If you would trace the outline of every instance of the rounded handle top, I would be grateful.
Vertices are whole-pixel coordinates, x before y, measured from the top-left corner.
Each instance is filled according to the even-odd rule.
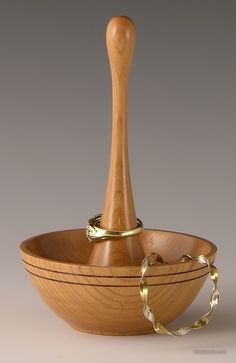
[[[136,36],[136,30],[135,26],[133,22],[129,17],[123,16],[118,16],[111,18],[107,26],[106,35],[106,41],[108,53],[111,69],[112,75],[116,74],[120,77],[123,75],[127,77],[129,72],[132,61],[135,46]]]

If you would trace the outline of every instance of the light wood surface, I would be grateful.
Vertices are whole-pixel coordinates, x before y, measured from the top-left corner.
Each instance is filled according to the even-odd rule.
[[[32,237],[22,242],[20,247],[23,260],[34,266],[48,270],[90,276],[102,277],[107,276],[123,276],[140,277],[140,265],[132,266],[90,266],[86,262],[92,247],[88,242],[85,233],[85,229],[77,229],[51,232]],[[200,237],[178,232],[149,229],[145,229],[140,236],[140,242],[146,255],[152,252],[158,252],[168,264],[153,266],[150,269],[150,275],[157,276],[184,273],[195,270],[202,269],[202,265],[194,261],[190,261],[182,263],[175,263],[180,259],[183,254],[190,254],[196,256],[203,253],[212,263],[216,254],[216,246],[211,242]]]
[[[152,325],[144,318],[142,310],[142,305],[138,287],[108,287],[88,285],[80,285],[51,281],[29,274],[31,280],[36,287],[42,298],[53,311],[73,327],[77,330],[96,334],[115,335],[131,335],[149,333],[153,332]],[[192,302],[201,288],[207,276],[199,278],[188,282],[183,282],[169,285],[151,286],[149,290],[149,302],[158,320],[164,324],[172,321],[182,313]]]
[[[140,266],[91,266],[84,264],[90,252],[91,248],[87,241],[85,234],[85,228],[47,233],[27,239],[21,243],[21,255],[27,273],[43,299],[53,311],[77,330],[98,334],[117,335],[141,334],[153,332],[152,325],[143,317],[141,300],[139,292]],[[205,254],[213,262],[216,254],[216,246],[209,241],[196,236],[175,232],[149,229],[145,229],[140,242],[146,254],[154,251],[159,253],[170,264],[153,266],[150,268],[148,277],[150,305],[160,321],[165,324],[172,321],[188,307],[197,295],[208,274],[207,268],[194,261],[180,263],[176,263],[183,253],[189,253],[193,255]]]
[[[133,286],[138,288],[139,286],[140,275],[134,276],[105,276],[85,275],[73,273],[72,272],[68,273],[52,270],[47,270],[43,267],[35,266],[29,262],[23,261],[25,266],[26,271],[33,275],[54,281],[76,284],[94,286],[115,286],[126,287]],[[152,286],[156,286],[190,281],[194,279],[202,277],[208,274],[208,267],[204,267],[193,271],[186,272],[174,274],[149,276],[147,279],[148,284]]]
[[[128,80],[135,46],[136,36],[135,26],[130,18],[119,16],[121,17],[113,17],[108,24],[106,34],[106,40],[112,80],[112,96],[113,100],[112,111],[112,134],[111,151],[109,173],[101,221],[101,227],[110,230],[128,230],[137,227],[137,221],[132,191],[131,185],[128,154]],[[92,248],[87,264],[100,266],[129,265],[139,265],[144,257],[144,253],[140,244],[140,240],[138,236],[133,236],[126,238],[107,240],[97,244]]]

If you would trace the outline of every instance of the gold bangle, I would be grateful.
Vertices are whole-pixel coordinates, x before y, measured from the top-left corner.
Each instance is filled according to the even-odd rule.
[[[208,324],[217,305],[219,301],[219,292],[217,284],[218,282],[218,270],[204,255],[200,255],[196,257],[189,255],[183,255],[179,262],[183,262],[189,260],[194,260],[202,264],[206,264],[208,267],[211,279],[214,285],[210,299],[210,310],[199,319],[194,322],[191,326],[187,326],[180,328],[170,330],[155,319],[154,313],[148,304],[148,285],[146,281],[146,277],[148,270],[150,266],[156,263],[157,259],[160,263],[161,259],[157,253],[151,253],[143,259],[141,267],[140,290],[140,295],[142,300],[144,304],[143,309],[143,313],[146,319],[151,322],[156,333],[164,335],[165,334],[175,336],[180,336],[184,335],[188,333],[194,329],[199,329],[203,327]]]
[[[99,240],[103,240],[107,238],[120,238],[132,236],[140,234],[143,230],[144,229],[142,221],[138,218],[137,219],[137,227],[130,230],[118,231],[120,230],[110,230],[102,229],[100,226],[100,221],[102,214],[98,214],[88,220],[88,223],[86,227],[86,236],[90,243],[91,242],[96,242]]]

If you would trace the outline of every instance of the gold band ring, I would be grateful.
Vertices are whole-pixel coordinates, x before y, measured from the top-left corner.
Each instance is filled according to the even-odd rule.
[[[217,305],[219,301],[219,292],[217,284],[218,282],[218,270],[204,255],[200,255],[196,257],[189,255],[183,255],[179,262],[184,262],[187,260],[193,260],[208,266],[210,277],[213,283],[213,289],[210,298],[210,310],[199,319],[192,323],[192,325],[179,328],[172,330],[170,330],[155,319],[154,313],[148,304],[148,285],[146,279],[146,277],[149,267],[156,263],[157,261],[161,261],[161,256],[154,252],[150,254],[143,259],[141,267],[140,290],[140,295],[142,300],[144,304],[143,309],[143,313],[146,319],[150,321],[152,324],[155,332],[159,334],[165,334],[175,336],[181,336],[186,334],[192,330],[199,329],[203,327],[208,324]]]
[[[100,226],[100,221],[102,214],[98,214],[88,220],[88,223],[86,229],[86,236],[90,243],[91,242],[96,242],[99,240],[103,240],[107,238],[119,238],[132,236],[140,234],[143,230],[144,229],[142,221],[138,218],[137,219],[137,227],[130,230],[118,231],[120,230],[110,230],[102,229]]]

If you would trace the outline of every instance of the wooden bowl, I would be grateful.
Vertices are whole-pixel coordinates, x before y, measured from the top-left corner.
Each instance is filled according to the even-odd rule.
[[[140,266],[91,266],[87,264],[92,247],[87,241],[84,228],[46,233],[33,237],[22,242],[20,246],[21,254],[25,267],[33,283],[48,306],[75,329],[90,333],[110,335],[129,335],[149,333],[153,331],[151,323],[144,318],[141,299],[139,293]],[[211,242],[196,236],[175,232],[150,229],[145,229],[139,238],[145,254],[152,252],[158,252],[168,264],[151,266],[147,280],[149,285],[149,303],[160,322],[166,324],[177,318],[191,303],[198,293],[207,277],[208,272],[207,268],[194,261],[182,262],[176,262],[184,254],[190,254],[194,256],[204,254],[213,263],[216,253],[216,246]]]

